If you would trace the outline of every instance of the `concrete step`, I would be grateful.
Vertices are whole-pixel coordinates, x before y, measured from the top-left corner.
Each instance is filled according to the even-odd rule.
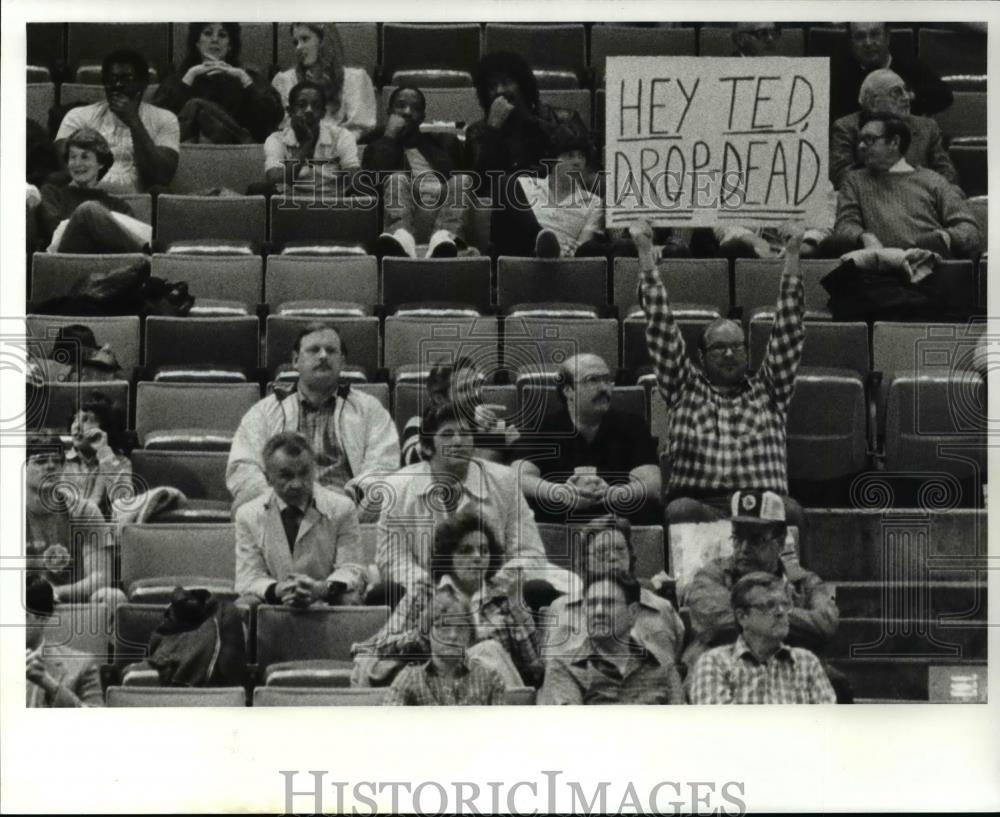
[[[985,663],[981,661],[942,661],[927,659],[897,657],[873,659],[834,659],[830,662],[850,679],[856,699],[869,699],[905,701],[929,701],[929,669],[933,666],[946,665],[971,669],[977,669],[985,674]]]
[[[815,508],[807,510],[808,532],[801,548],[801,563],[827,581],[867,581],[886,578],[896,581],[924,581],[932,573],[935,579],[958,581],[976,580],[976,570],[984,570],[987,547],[987,516],[985,511],[960,509],[932,512],[916,509],[882,511],[872,510]]]
[[[941,663],[953,663],[964,660],[986,660],[988,627],[985,620],[956,622],[949,625],[938,621],[906,619],[874,619],[842,618],[837,632],[823,650],[824,655],[831,658],[870,658],[915,657],[934,659]]]
[[[919,612],[923,617],[934,619],[943,616],[961,616],[974,619],[985,619],[987,611],[987,588],[985,577],[979,582],[939,580],[933,578],[919,582],[851,581],[836,583],[837,602],[841,615],[850,618],[881,618],[894,613],[898,616],[903,609]]]

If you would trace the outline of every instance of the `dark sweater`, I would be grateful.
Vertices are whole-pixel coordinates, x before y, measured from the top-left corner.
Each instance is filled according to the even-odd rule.
[[[396,139],[387,138],[381,128],[365,149],[362,162],[363,169],[382,172],[403,171],[412,171],[406,156],[406,150],[416,148],[434,170],[446,176],[450,175],[456,169],[455,146],[447,143],[448,136],[442,134],[418,133],[412,141],[406,144]]]

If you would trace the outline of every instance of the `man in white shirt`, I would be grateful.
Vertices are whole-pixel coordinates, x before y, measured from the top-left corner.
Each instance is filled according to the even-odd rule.
[[[141,192],[151,187],[169,185],[175,174],[179,157],[180,131],[177,117],[170,111],[145,103],[142,99],[148,84],[149,67],[144,57],[132,50],[118,50],[107,55],[102,64],[102,77],[107,100],[70,110],[63,119],[56,137],[57,155],[65,155],[64,141],[82,127],[94,128],[107,140],[114,157],[114,163],[99,183],[100,187],[119,193]]]

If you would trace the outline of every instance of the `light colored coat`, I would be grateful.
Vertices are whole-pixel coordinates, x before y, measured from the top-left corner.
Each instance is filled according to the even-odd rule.
[[[100,707],[104,705],[97,662],[94,657],[61,645],[44,645],[42,656],[48,673],[61,685],[50,701],[42,687],[29,681],[26,682],[26,708],[45,708]]]

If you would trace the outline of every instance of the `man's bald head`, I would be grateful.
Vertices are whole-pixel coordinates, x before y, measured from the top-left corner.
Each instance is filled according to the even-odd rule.
[[[862,110],[871,113],[886,113],[898,116],[907,116],[910,112],[910,105],[911,99],[904,80],[900,76],[890,69],[876,69],[866,76],[860,88],[858,101]]]
[[[582,353],[569,358],[560,365],[558,391],[563,402],[579,420],[604,414],[610,407],[614,384],[614,376],[607,364],[599,355],[588,353]]]

